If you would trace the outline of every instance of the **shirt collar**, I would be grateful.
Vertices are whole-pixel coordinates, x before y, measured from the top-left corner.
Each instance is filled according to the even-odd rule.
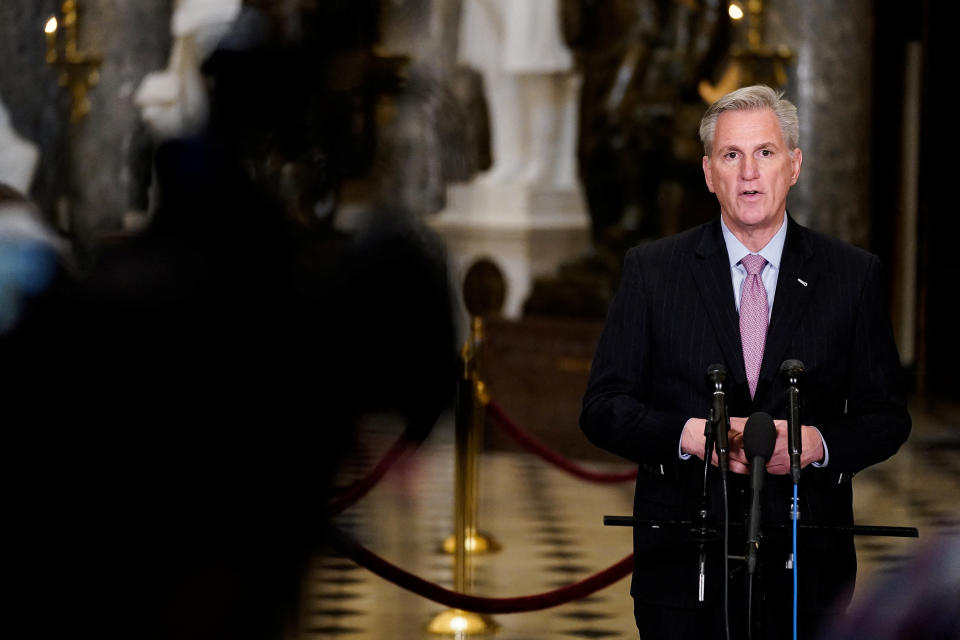
[[[782,223],[778,231],[758,253],[772,266],[777,270],[779,269],[787,231],[787,218],[785,213]],[[735,268],[742,258],[752,252],[741,243],[727,226],[721,216],[721,226],[731,268]]]

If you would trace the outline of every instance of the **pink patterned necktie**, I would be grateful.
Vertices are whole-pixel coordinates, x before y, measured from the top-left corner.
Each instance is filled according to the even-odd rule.
[[[748,274],[742,288],[739,315],[742,350],[751,398],[755,395],[765,344],[768,321],[768,304],[767,295],[760,274],[767,262],[761,255],[749,254],[742,258],[741,263],[746,269]]]

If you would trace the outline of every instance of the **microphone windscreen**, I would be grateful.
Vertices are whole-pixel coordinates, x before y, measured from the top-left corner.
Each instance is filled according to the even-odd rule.
[[[743,437],[744,451],[749,461],[760,456],[765,462],[769,460],[773,452],[777,436],[777,432],[772,418],[769,414],[762,412],[756,412],[748,418],[744,428]]]
[[[781,365],[780,370],[781,376],[797,378],[804,373],[804,365],[802,361],[795,359],[787,359]]]
[[[727,368],[722,364],[712,364],[708,366],[706,375],[708,380],[715,383],[721,383],[725,382],[727,375]]]

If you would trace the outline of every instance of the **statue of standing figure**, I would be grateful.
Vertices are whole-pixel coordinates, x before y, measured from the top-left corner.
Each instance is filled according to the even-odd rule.
[[[39,152],[36,145],[23,138],[13,129],[9,114],[0,98],[0,183],[5,183],[24,194],[29,193],[39,159]]]
[[[479,178],[489,184],[514,183],[568,189],[576,187],[576,109],[577,79],[573,72],[573,58],[562,38],[558,0],[465,0],[461,11],[459,61],[480,71],[483,78],[491,119],[492,167]]]
[[[716,0],[602,0],[563,0],[562,23],[566,43],[573,49],[582,81],[579,115],[579,170],[591,216],[594,247],[613,249],[612,263],[619,269],[623,253],[637,242],[692,226],[702,220],[686,218],[693,212],[714,210],[710,203],[690,200],[702,192],[701,150],[693,137],[684,132],[693,131],[703,107],[697,92],[698,81],[712,77],[714,69],[725,54],[729,19],[725,15],[727,3]]]
[[[141,110],[142,118],[158,141],[197,133],[207,122],[209,108],[205,84],[200,71],[201,62],[212,52],[240,14],[242,0],[177,0],[171,23],[171,33],[174,39],[167,68],[147,74],[136,91],[134,101]]]

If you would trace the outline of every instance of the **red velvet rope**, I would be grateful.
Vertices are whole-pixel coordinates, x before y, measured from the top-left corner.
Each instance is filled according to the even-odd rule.
[[[550,449],[530,433],[524,430],[511,420],[497,403],[491,401],[486,404],[487,410],[501,428],[521,445],[528,450],[573,475],[582,479],[599,483],[616,483],[636,479],[637,475],[636,469],[615,473],[605,473],[592,471],[579,465]]]
[[[533,595],[504,598],[495,598],[476,596],[453,591],[427,581],[392,564],[368,550],[339,529],[331,527],[330,542],[335,549],[361,566],[404,589],[438,603],[454,608],[477,613],[515,613],[542,610],[583,598],[616,582],[630,574],[633,566],[633,554],[629,555],[613,565],[581,581],[550,591]]]
[[[338,514],[355,503],[369,492],[383,477],[393,465],[412,445],[416,442],[404,433],[398,439],[390,448],[369,474],[353,483],[347,487],[337,490],[340,495],[331,501],[328,507],[328,514],[333,515]]]

